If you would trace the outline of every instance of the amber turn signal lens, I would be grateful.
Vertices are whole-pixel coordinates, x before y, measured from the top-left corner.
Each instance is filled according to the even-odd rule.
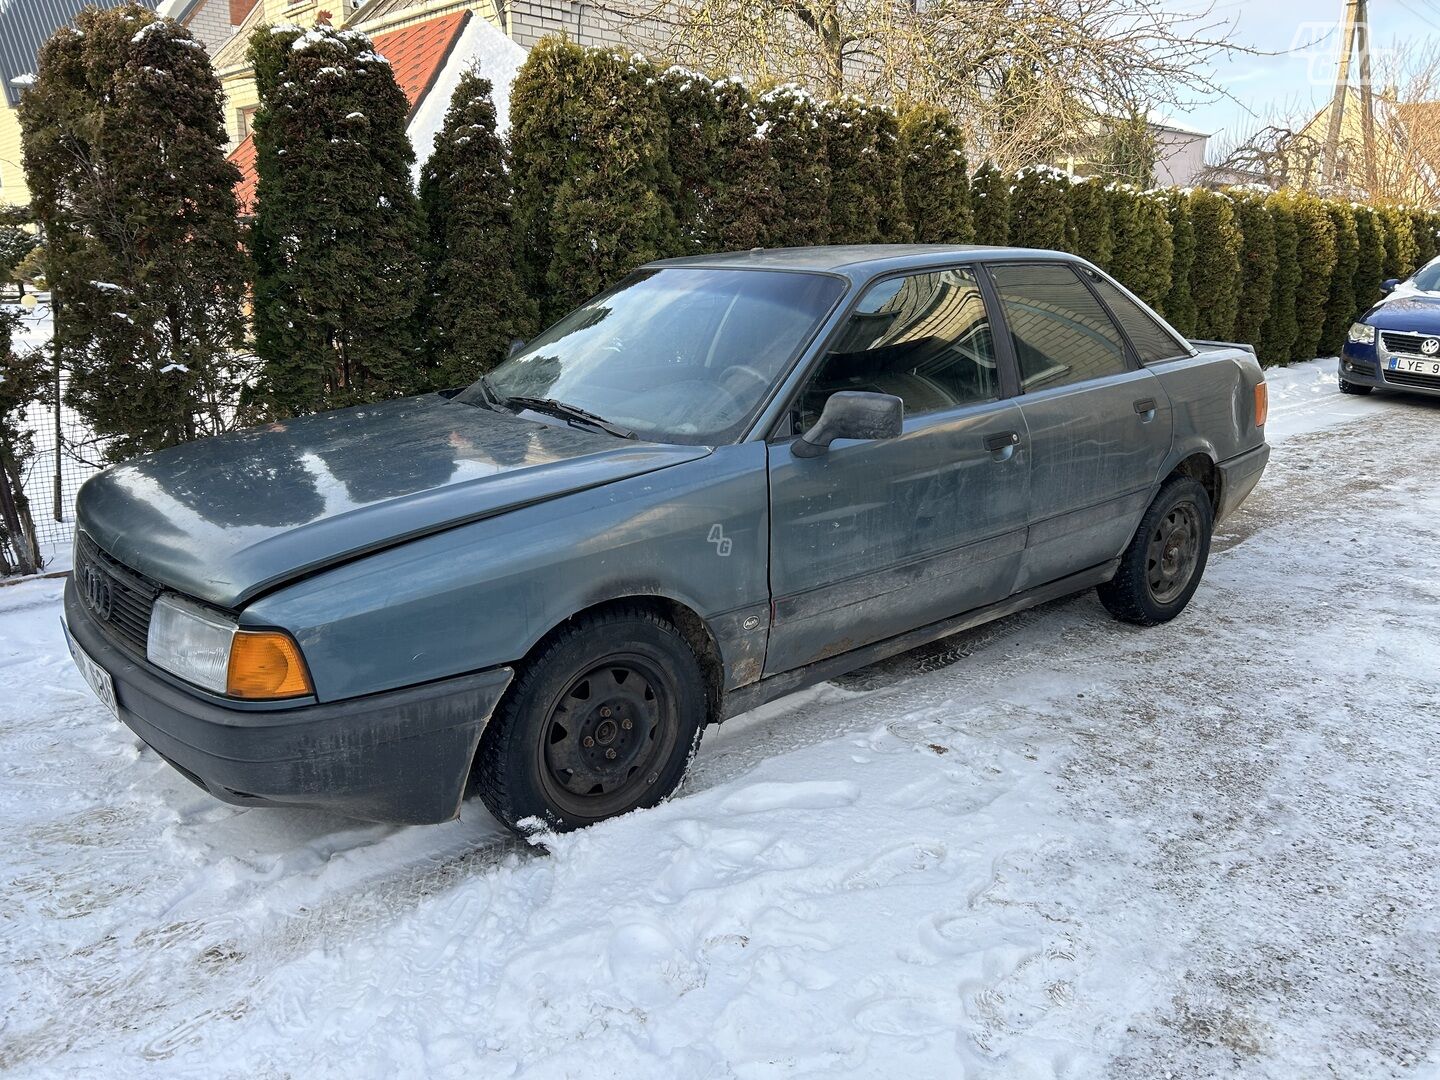
[[[287,634],[275,631],[236,631],[232,641],[228,671],[228,694],[234,697],[250,699],[276,699],[313,694],[313,687],[297,645]]]
[[[1264,427],[1268,417],[1268,385],[1262,382],[1255,386],[1254,395],[1255,426]]]

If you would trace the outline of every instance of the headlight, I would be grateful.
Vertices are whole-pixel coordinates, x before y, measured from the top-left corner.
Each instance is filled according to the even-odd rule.
[[[1373,344],[1376,339],[1376,330],[1374,326],[1357,322],[1352,324],[1349,329],[1348,336],[1350,342],[1354,343]]]
[[[313,687],[297,645],[289,635],[279,631],[244,631],[228,618],[168,594],[155,601],[147,639],[147,658],[157,666],[213,693],[248,699],[278,699],[313,694]]]

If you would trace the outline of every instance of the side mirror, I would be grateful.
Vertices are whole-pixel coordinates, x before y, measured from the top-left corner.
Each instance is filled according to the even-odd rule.
[[[506,355],[507,359],[514,356],[524,347],[526,343],[523,339],[515,338],[510,341]]]
[[[1393,292],[1396,287],[1401,283],[1401,279],[1395,278],[1391,278],[1382,281],[1380,290],[1382,295],[1388,295]]]
[[[809,458],[825,453],[834,439],[885,439],[900,436],[903,423],[903,402],[899,397],[878,393],[854,391],[839,391],[830,395],[817,422],[792,444],[792,452],[796,457]]]

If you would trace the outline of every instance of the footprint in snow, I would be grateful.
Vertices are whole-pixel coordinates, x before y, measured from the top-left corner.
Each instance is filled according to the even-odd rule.
[[[947,852],[946,846],[937,839],[901,844],[878,854],[847,874],[841,881],[841,887],[847,890],[855,890],[881,887],[897,880],[927,871],[943,862]]]

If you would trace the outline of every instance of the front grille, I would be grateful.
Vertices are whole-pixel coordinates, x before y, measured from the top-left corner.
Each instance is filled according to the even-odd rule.
[[[145,655],[150,620],[154,603],[161,589],[148,579],[123,565],[104,551],[82,532],[77,534],[74,580],[82,602],[86,608],[111,634],[119,643],[141,656]]]
[[[1384,378],[1386,382],[1430,389],[1440,390],[1440,377],[1429,376],[1407,372],[1393,371],[1384,371]]]
[[[1381,338],[1388,352],[1424,356],[1436,356],[1440,349],[1426,354],[1423,348],[1424,342],[1432,340],[1440,340],[1440,334],[1425,334],[1391,331],[1381,331]]]

